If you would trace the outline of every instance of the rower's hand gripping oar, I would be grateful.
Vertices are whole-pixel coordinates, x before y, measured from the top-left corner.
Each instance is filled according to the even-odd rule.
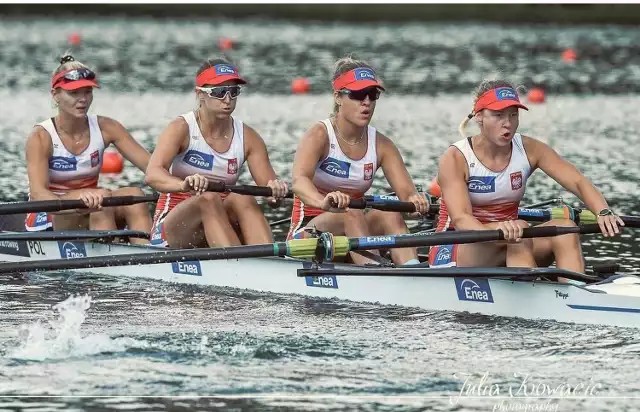
[[[46,201],[34,201],[16,202],[0,204],[0,215],[5,215],[26,213],[55,212],[66,210],[79,209],[88,209],[83,200],[48,200]],[[107,197],[103,198],[102,207],[126,206],[140,203],[153,202],[158,200],[158,194],[139,196],[127,196]]]
[[[399,235],[352,238],[341,236],[323,236],[319,238],[300,239],[268,244],[213,248],[174,250],[165,250],[157,252],[89,257],[84,258],[28,261],[4,263],[0,264],[0,274],[30,271],[43,271],[77,269],[87,269],[97,267],[107,267],[167,263],[198,260],[215,260],[266,257],[318,258],[329,260],[336,256],[345,256],[351,251],[388,248],[424,247],[446,244],[462,244],[504,240],[504,233],[500,230],[483,230],[479,231],[456,231],[410,235]],[[599,226],[593,224],[576,227],[558,227],[554,226],[527,228],[523,230],[523,238],[544,237],[578,233],[583,234],[600,232]]]

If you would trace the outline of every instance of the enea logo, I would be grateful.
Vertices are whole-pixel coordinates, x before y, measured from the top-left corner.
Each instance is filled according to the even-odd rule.
[[[498,101],[505,100],[517,100],[519,101],[517,94],[514,89],[510,88],[497,88],[495,94],[496,92],[496,97]]]
[[[305,278],[307,286],[312,287],[329,288],[333,288],[338,289],[338,285],[336,276],[332,275],[325,275],[323,276],[306,276]]]
[[[442,245],[438,247],[438,251],[435,258],[433,266],[444,265],[450,264],[453,261],[454,245]]]
[[[36,222],[35,220],[36,225],[40,225],[46,223],[48,223],[48,214],[45,212],[38,212],[36,216]]]
[[[202,271],[201,266],[199,261],[186,261],[182,262],[172,262],[172,269],[173,273],[189,275],[194,276],[202,276]]]
[[[359,68],[354,71],[356,81],[357,80],[375,80],[375,74],[372,69],[364,68]]]
[[[185,153],[183,160],[191,166],[205,170],[212,170],[214,158],[213,155],[204,153],[194,150],[190,150]]]
[[[320,166],[320,169],[326,173],[339,178],[349,179],[350,163],[332,158],[333,157],[329,157],[323,161]]]
[[[55,156],[49,159],[49,169],[57,171],[77,171],[77,161],[75,157],[67,157]]]
[[[64,241],[58,241],[58,245],[60,252],[61,258],[67,259],[82,258],[87,257],[86,249],[84,243],[76,243],[68,241],[62,242]]]
[[[487,279],[480,279],[454,278],[459,300],[489,303],[493,303],[493,296]]]
[[[468,188],[469,192],[474,193],[491,193],[495,192],[495,176],[470,176],[468,183]]]
[[[215,70],[217,75],[222,75],[235,74],[236,72],[233,66],[225,64],[220,64],[215,66]]]

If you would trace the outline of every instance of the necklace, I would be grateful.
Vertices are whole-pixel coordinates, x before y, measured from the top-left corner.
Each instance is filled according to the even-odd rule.
[[[366,128],[364,129],[363,129],[362,133],[358,139],[356,139],[356,141],[352,143],[348,141],[342,137],[337,126],[337,124],[332,121],[331,120],[332,126],[333,126],[337,136],[341,140],[346,144],[350,146],[354,146],[360,143],[364,137]]]
[[[204,129],[203,126],[203,124],[200,115],[200,111],[198,110],[196,110],[195,117],[196,115],[196,120],[201,131]],[[228,135],[226,134],[224,134],[222,138],[225,139],[229,139]],[[218,139],[220,138],[214,137],[211,138],[215,140]]]
[[[62,127],[58,121],[57,128],[61,131],[62,131],[64,135],[65,135],[71,139],[72,143],[76,145],[84,143],[84,139],[86,135],[90,132],[89,128],[88,128],[81,133],[79,139],[74,139],[75,135],[69,132]]]

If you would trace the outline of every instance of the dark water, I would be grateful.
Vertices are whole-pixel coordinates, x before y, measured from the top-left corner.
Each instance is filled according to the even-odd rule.
[[[622,329],[511,320],[246,292],[51,274],[22,280],[0,279],[0,396],[0,408],[51,410],[213,410],[525,410],[636,410],[639,332]],[[481,78],[500,71],[527,87],[540,83],[550,90],[547,101],[521,116],[521,132],[544,140],[573,162],[603,190],[613,207],[625,214],[640,214],[638,201],[638,98],[631,93],[640,86],[637,30],[609,27],[572,29],[449,25],[363,26],[297,25],[280,22],[155,23],[147,21],[5,21],[0,27],[1,116],[0,189],[4,200],[23,199],[28,189],[22,146],[32,125],[54,113],[46,88],[58,54],[66,49],[66,35],[80,29],[84,40],[75,57],[98,69],[104,87],[95,94],[93,112],[119,119],[150,151],[159,133],[172,119],[196,106],[189,87],[200,60],[215,53],[219,35],[229,36],[237,42],[232,54],[253,84],[240,99],[236,115],[258,130],[267,143],[276,172],[287,179],[298,139],[305,130],[332,110],[327,81],[333,60],[352,51],[378,66],[390,92],[379,101],[373,124],[395,140],[416,182],[426,184],[434,177],[440,154],[457,138],[457,125],[471,107],[471,89]],[[617,260],[627,272],[636,270],[636,233],[629,231],[613,243],[596,236],[584,237],[588,262]],[[525,199],[527,203],[563,196],[572,203],[576,199],[538,171],[531,180]],[[122,175],[102,178],[104,186],[143,185],[142,173],[128,164]],[[314,94],[290,97],[288,90],[292,77],[309,76]],[[569,45],[578,51],[579,60],[573,64],[562,63],[558,54]],[[274,220],[288,215],[290,205],[267,213]],[[378,193],[388,188],[380,172],[374,187]],[[251,183],[246,170],[241,182]]]

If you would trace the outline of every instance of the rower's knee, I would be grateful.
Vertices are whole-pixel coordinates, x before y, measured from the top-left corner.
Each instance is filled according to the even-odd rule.
[[[194,196],[194,201],[198,208],[202,213],[206,213],[217,212],[223,211],[223,201],[221,197],[218,193],[212,192],[205,192],[195,197]]]
[[[115,196],[143,196],[145,195],[143,191],[139,188],[135,187],[125,187],[116,190],[112,192],[114,197]]]
[[[548,225],[567,227],[577,227],[577,225],[573,220],[569,219],[554,219],[550,221]]]
[[[580,237],[578,233],[574,234],[568,234],[560,236],[555,236],[550,238],[552,246],[556,251],[558,247],[559,248],[564,248],[572,246],[580,245]],[[549,225],[557,226],[562,227],[577,227],[577,224],[573,220],[569,219],[554,219],[549,221]],[[573,239],[573,242],[568,242],[569,239]]]

